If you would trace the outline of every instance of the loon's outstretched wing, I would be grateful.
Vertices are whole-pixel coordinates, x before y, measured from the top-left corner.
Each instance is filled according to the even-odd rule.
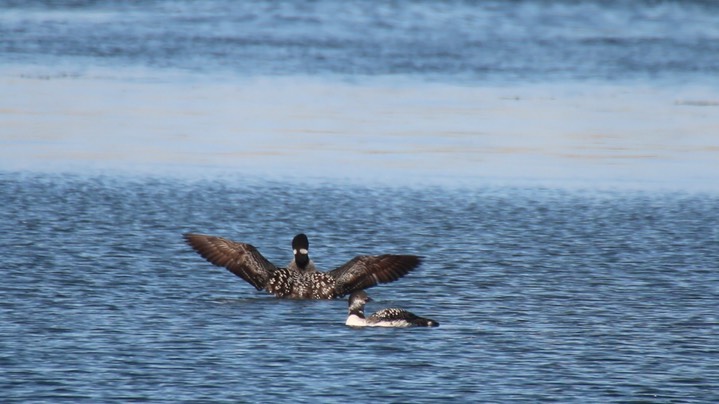
[[[407,274],[421,264],[421,257],[410,255],[391,255],[390,254],[375,256],[357,256],[343,265],[327,273],[336,279],[336,293],[341,296],[371,287],[379,284],[392,282]]]
[[[259,253],[255,247],[249,244],[235,242],[224,238],[199,234],[187,233],[183,235],[185,240],[195,251],[212,264],[226,268],[231,272],[249,283],[258,290],[264,289],[270,277],[278,268]]]

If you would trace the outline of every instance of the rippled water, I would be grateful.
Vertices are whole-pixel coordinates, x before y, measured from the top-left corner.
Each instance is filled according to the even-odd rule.
[[[719,182],[719,22],[719,7],[712,1],[455,1],[421,1],[385,3],[269,0],[257,2],[209,1],[0,1],[0,94],[13,94],[0,99],[0,169],[82,173],[92,169],[201,172],[211,168],[277,178],[381,178],[391,182],[472,183],[476,181],[595,184],[602,186],[716,189]]]
[[[212,74],[222,71],[238,75],[415,75],[445,80],[449,77],[460,80],[541,81],[557,79],[663,79],[678,83],[697,78],[714,80],[719,70],[719,8],[714,1],[486,1],[479,2],[431,1],[366,3],[361,1],[288,1],[280,0],[241,2],[222,0],[187,2],[172,0],[136,2],[106,1],[26,1],[0,0],[0,54],[4,64],[38,64],[63,69],[64,74],[80,74],[89,66],[144,66],[179,69]]]
[[[432,401],[443,398],[462,402],[563,401],[717,402],[719,374],[719,267],[719,199],[716,194],[571,190],[495,187],[374,187],[333,183],[269,183],[229,176],[225,179],[44,175],[0,173],[0,240],[4,280],[0,285],[0,394],[3,402],[194,401]],[[397,305],[442,322],[438,329],[352,329],[345,326],[346,301],[282,301],[261,293],[224,270],[209,265],[181,242],[183,231],[201,231],[253,243],[274,263],[290,261],[290,237],[301,230],[309,235],[314,259],[327,270],[358,254],[417,253],[427,257],[420,269],[395,283],[371,289],[370,311]]]
[[[396,2],[384,3],[317,1],[0,1],[0,269],[0,402],[314,402],[512,402],[719,402],[719,197],[716,191],[719,12],[715,1],[568,1]],[[277,265],[289,261],[292,235],[307,232],[316,264],[329,270],[358,254],[413,253],[427,257],[421,268],[395,283],[371,289],[369,311],[394,305],[440,321],[439,329],[352,329],[345,326],[346,301],[283,301],[258,292],[223,269],[211,266],[182,243],[181,233],[204,232],[251,243]]]

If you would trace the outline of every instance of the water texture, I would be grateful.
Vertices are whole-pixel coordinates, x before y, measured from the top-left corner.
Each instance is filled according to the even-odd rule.
[[[201,171],[216,168],[275,178],[383,178],[391,182],[516,181],[713,189],[719,184],[719,81],[719,7],[710,1],[582,1],[384,2],[282,1],[242,2],[216,0],[198,2],[170,1],[0,1],[0,101],[0,169],[60,172],[127,168],[152,172]]]
[[[719,197],[716,191],[719,48],[719,9],[713,1],[418,1],[406,2],[262,1],[0,1],[0,375],[0,402],[138,402],[598,402],[719,403]],[[359,254],[405,253],[424,255],[424,265],[398,282],[370,289],[369,312],[394,305],[440,321],[438,329],[352,329],[345,326],[346,301],[283,301],[259,292],[225,270],[208,264],[181,241],[185,231],[213,234],[251,243],[278,266],[291,260],[290,240],[298,231],[309,234],[312,258],[326,271]]]
[[[0,313],[0,389],[3,402],[192,401],[433,401],[441,399],[461,402],[564,401],[716,402],[719,376],[719,322],[716,309],[719,299],[719,202],[715,194],[594,191],[496,187],[462,188],[372,187],[317,183],[265,183],[230,177],[223,180],[138,177],[100,177],[3,173],[0,177],[0,243],[3,247]],[[332,269],[357,254],[416,253],[426,256],[425,264],[402,280],[372,289],[369,311],[396,305],[441,321],[438,329],[351,329],[345,326],[346,301],[282,301],[258,291],[223,269],[210,266],[181,242],[182,231],[207,232],[254,244],[270,260],[281,265],[290,260],[290,238],[299,231],[309,234],[312,256],[321,268]]]
[[[63,74],[81,74],[90,66],[140,66],[178,69],[209,74],[228,72],[234,75],[337,75],[347,77],[386,75],[409,75],[444,80],[514,82],[518,80],[538,82],[561,79],[588,79],[615,80],[658,79],[673,82],[715,78],[719,72],[719,5],[712,1],[484,1],[480,2],[442,1],[385,2],[283,1],[240,2],[217,0],[197,2],[169,1],[124,2],[120,1],[5,1],[0,2],[0,53],[3,64],[36,64],[56,67]]]

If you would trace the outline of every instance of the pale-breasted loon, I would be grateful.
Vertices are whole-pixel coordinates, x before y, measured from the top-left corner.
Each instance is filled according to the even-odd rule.
[[[380,284],[392,282],[402,277],[417,267],[421,262],[421,258],[413,255],[399,255],[357,256],[343,265],[329,272],[318,272],[308,255],[309,243],[305,234],[298,234],[292,241],[294,259],[284,268],[279,268],[270,262],[253,246],[249,244],[236,242],[220,237],[187,233],[183,235],[186,241],[195,251],[212,264],[226,268],[231,272],[249,283],[258,290],[263,290],[282,298],[311,299],[331,299],[342,296]]]
[[[439,326],[439,322],[429,319],[420,317],[406,310],[397,308],[389,308],[380,310],[366,318],[364,312],[365,304],[373,300],[363,291],[357,291],[352,293],[348,299],[349,313],[345,324],[354,327],[416,327],[420,326],[429,327],[435,327]]]

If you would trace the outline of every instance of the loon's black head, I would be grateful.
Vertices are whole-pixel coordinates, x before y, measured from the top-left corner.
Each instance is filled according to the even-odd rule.
[[[304,268],[308,265],[310,260],[308,255],[309,243],[308,239],[306,235],[301,233],[295,236],[292,241],[292,245],[295,262],[299,268]]]
[[[362,291],[357,291],[352,293],[349,298],[348,301],[349,310],[352,312],[353,310],[363,311],[365,305],[372,300],[363,289]]]

